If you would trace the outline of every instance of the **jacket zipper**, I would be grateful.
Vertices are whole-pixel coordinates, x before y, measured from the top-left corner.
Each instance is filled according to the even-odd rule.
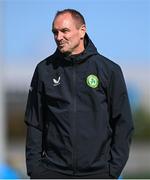
[[[76,145],[77,147],[76,138],[76,64],[73,64],[72,68],[73,66],[73,174],[77,173],[76,172],[76,166],[77,162],[75,161],[77,161],[76,154]]]

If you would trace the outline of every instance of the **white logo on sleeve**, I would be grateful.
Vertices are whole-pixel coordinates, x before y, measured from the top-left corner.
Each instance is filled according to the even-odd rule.
[[[58,79],[53,79],[53,86],[56,86],[60,84],[60,77],[59,75]]]

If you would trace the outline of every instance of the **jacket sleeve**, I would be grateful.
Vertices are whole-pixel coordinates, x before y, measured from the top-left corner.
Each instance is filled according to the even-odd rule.
[[[39,160],[41,159],[42,149],[42,136],[43,122],[43,118],[42,114],[43,114],[42,108],[43,110],[42,99],[42,85],[40,81],[39,80],[37,68],[36,69],[33,76],[30,89],[29,91],[26,109],[25,116],[25,122],[27,126],[26,146],[26,156],[27,174],[30,176],[34,167],[38,164]]]
[[[109,84],[110,104],[110,121],[113,132],[113,139],[111,144],[111,148],[110,152],[111,158],[109,166],[110,173],[112,176],[118,178],[121,173],[128,159],[129,153],[129,148],[131,140],[133,128],[133,123],[132,119],[130,106],[126,87],[123,75],[120,67],[118,66],[113,69],[110,82]]]

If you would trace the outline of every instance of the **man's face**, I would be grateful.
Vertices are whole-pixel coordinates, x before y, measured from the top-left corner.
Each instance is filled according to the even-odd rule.
[[[65,14],[58,15],[54,21],[52,30],[54,35],[54,38],[58,47],[58,48],[62,53],[66,53],[70,55],[74,54],[78,54],[84,50],[84,45],[83,40],[85,33],[86,30],[85,25],[80,26],[82,27],[77,28],[77,21],[76,21],[72,18],[71,14],[67,13],[63,13]]]

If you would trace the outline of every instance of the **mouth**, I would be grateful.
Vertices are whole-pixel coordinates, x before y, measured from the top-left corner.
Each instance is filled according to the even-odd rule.
[[[58,44],[59,47],[64,47],[64,44]]]
[[[63,48],[64,47],[66,43],[64,42],[59,42],[61,43],[58,42],[57,44],[59,48]]]

